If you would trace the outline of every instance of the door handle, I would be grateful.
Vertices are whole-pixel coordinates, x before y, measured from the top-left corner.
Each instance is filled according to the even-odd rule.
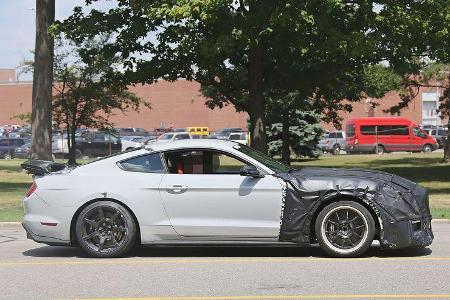
[[[167,192],[171,193],[175,193],[177,194],[186,192],[188,188],[188,186],[182,185],[168,185],[166,188]]]

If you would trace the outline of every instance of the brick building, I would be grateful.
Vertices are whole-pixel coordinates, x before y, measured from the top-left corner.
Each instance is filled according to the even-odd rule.
[[[142,108],[140,112],[115,113],[111,119],[117,127],[141,127],[149,130],[163,126],[167,127],[208,126],[212,131],[224,127],[246,127],[248,116],[244,113],[237,113],[232,105],[219,109],[211,110],[205,106],[205,99],[199,91],[199,83],[182,80],[173,83],[161,81],[151,85],[136,86],[129,89],[152,104],[152,109]],[[0,125],[11,124],[20,124],[20,121],[11,119],[14,115],[31,111],[32,82],[16,82],[14,69],[0,69]],[[409,107],[403,111],[401,115],[419,124],[439,125],[442,121],[436,113],[438,97],[438,91],[434,88],[423,88]],[[388,116],[382,111],[400,102],[400,97],[394,92],[390,92],[381,99],[367,99],[353,105],[353,112],[341,114],[344,119],[343,124],[349,117]],[[329,130],[333,128],[330,124],[323,124]],[[373,107],[374,102],[381,104]]]

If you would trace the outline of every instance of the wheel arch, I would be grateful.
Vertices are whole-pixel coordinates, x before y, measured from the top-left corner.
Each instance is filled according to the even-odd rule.
[[[78,241],[77,240],[75,231],[76,227],[76,223],[79,215],[84,208],[93,203],[101,201],[109,201],[114,202],[122,206],[129,211],[136,225],[137,234],[136,239],[136,243],[139,244],[141,243],[140,225],[136,216],[132,209],[128,206],[122,202],[116,199],[112,198],[96,198],[91,200],[90,200],[85,203],[77,209],[72,218],[70,226],[70,244],[73,246],[78,245]]]
[[[379,233],[382,228],[382,224],[380,224],[380,219],[377,213],[371,205],[359,198],[354,196],[348,195],[338,195],[323,202],[316,208],[312,214],[311,223],[310,221],[309,228],[311,241],[315,241],[316,238],[315,233],[315,229],[314,229],[317,218],[320,213],[324,208],[332,203],[343,201],[350,201],[355,202],[361,205],[367,209],[371,215],[374,221],[376,229],[375,238],[379,238]]]

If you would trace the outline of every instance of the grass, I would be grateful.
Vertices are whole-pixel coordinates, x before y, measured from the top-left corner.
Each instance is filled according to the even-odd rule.
[[[311,160],[307,159],[294,161],[293,165],[297,167],[304,166],[316,166],[342,168],[369,168],[381,170],[400,175],[419,183],[429,189],[430,193],[430,204],[434,218],[443,218],[450,219],[450,165],[440,163],[443,153],[421,154],[386,154],[381,156],[375,155],[345,155],[335,156],[327,155],[315,160]],[[0,160],[0,221],[20,221],[23,215],[22,211],[21,202],[28,189],[32,182],[32,178],[21,170],[20,164],[24,160]]]

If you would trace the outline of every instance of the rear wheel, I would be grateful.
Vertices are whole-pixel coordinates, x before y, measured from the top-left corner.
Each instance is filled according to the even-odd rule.
[[[350,201],[339,201],[331,204],[325,207],[319,214],[316,220],[315,227],[315,234],[322,249],[332,256],[337,257],[354,257],[359,256],[368,250],[373,240],[375,231],[375,223],[370,213],[365,207],[358,203]]]
[[[13,158],[11,153],[10,152],[6,152],[5,154],[4,152],[3,158],[6,160],[11,160]]]
[[[432,146],[429,144],[427,144],[423,146],[422,151],[425,153],[431,153],[433,150]]]
[[[385,149],[383,145],[377,145],[379,146],[375,147],[375,153],[379,155],[381,155],[385,153]]]
[[[341,150],[341,146],[337,144],[333,146],[332,154],[337,155],[339,155]]]
[[[78,217],[76,225],[76,234],[79,244],[89,255],[97,257],[116,257],[124,255],[135,245],[137,229],[134,220],[129,211],[122,206],[112,201],[100,201],[89,205],[83,209]]]

